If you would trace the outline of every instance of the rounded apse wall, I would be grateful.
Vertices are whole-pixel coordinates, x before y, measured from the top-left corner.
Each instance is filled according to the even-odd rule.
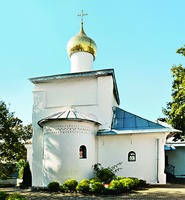
[[[93,122],[85,121],[75,121],[60,120],[54,121],[46,122],[43,127],[43,186],[46,186],[49,182],[53,181],[57,181],[61,183],[71,178],[73,178],[79,181],[85,178],[91,178],[93,174],[92,164],[93,165],[96,163],[95,136],[99,127]],[[82,155],[82,150],[84,151],[84,155]]]

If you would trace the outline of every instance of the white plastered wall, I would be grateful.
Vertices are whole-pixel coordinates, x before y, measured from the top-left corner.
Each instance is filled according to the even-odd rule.
[[[72,73],[77,72],[89,71],[93,70],[93,62],[94,58],[91,53],[85,52],[77,52],[72,54],[70,59],[71,61],[71,71]]]
[[[75,179],[79,181],[85,178],[92,178],[93,172],[92,165],[96,163],[95,144],[95,135],[97,131],[98,127],[95,123],[91,122],[66,121],[56,121],[54,122],[49,122],[44,125],[44,138],[43,169],[43,185],[47,186],[49,182],[54,181],[58,181],[60,184],[64,182],[69,179]],[[87,158],[83,159],[80,159],[79,154],[79,150],[82,145],[86,146],[87,150]]]
[[[96,139],[98,139],[98,162],[102,164],[105,167],[112,166],[118,163],[122,162],[122,169],[116,174],[118,175],[128,177],[135,177],[146,180],[149,183],[155,183],[166,184],[166,176],[164,173],[164,151],[165,137],[166,137],[164,133],[150,133],[148,134],[134,134],[124,135],[100,136]],[[133,150],[136,154],[136,162],[128,162],[128,153]],[[157,141],[159,141],[159,148],[157,151]]]
[[[112,76],[101,76],[99,77],[92,77],[94,78],[88,77],[89,78],[84,77],[65,79],[48,83],[40,84],[36,84],[35,88],[34,97],[34,101],[35,103],[33,112],[36,113],[42,112],[43,109],[46,114],[50,108],[50,113],[60,110],[65,107],[74,107],[78,111],[89,116],[93,117],[103,125],[99,128],[105,129],[109,129],[112,121],[112,107],[118,105],[115,99],[115,96],[113,92],[113,81]],[[37,118],[41,118],[38,113]]]
[[[32,171],[32,152],[33,154],[32,147],[32,143],[28,143],[30,144],[25,144],[25,145],[27,152],[27,160],[29,163],[31,171]]]
[[[34,133],[33,134],[33,138],[32,171],[32,178],[33,176],[32,185],[35,186],[44,186],[43,177],[43,170],[44,136],[43,129],[38,126],[37,122],[42,119],[56,113],[61,111],[67,107],[73,107],[78,111],[100,122],[101,124],[100,128],[105,129],[109,129],[111,125],[112,117],[112,107],[117,105],[113,91],[113,83],[112,76],[101,76],[99,77],[84,77],[74,78],[55,80],[45,83],[35,84],[35,88],[33,94],[33,113],[32,117]]]

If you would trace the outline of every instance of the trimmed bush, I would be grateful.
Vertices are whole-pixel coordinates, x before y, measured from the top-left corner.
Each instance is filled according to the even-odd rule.
[[[123,186],[123,185],[120,180],[112,180],[110,184],[110,189],[113,190],[118,194],[118,193],[122,193],[124,189]]]
[[[126,179],[121,179],[120,182],[121,183],[124,190],[129,190],[133,189],[134,185],[134,181],[130,178],[124,178]]]
[[[5,200],[7,196],[6,192],[0,192],[0,200]]]
[[[131,189],[137,189],[139,186],[139,182],[140,182],[138,178],[132,177],[129,178],[131,179],[135,182],[134,183]]]
[[[61,187],[62,191],[67,192],[72,192],[76,191],[76,186],[77,188],[78,182],[74,179],[70,179],[66,181]]]
[[[125,178],[126,177],[120,176],[115,176],[114,180],[120,180]]]
[[[106,195],[116,195],[117,193],[117,191],[113,189],[109,188],[104,188],[104,190],[103,194]]]
[[[5,199],[8,200],[26,200],[26,198],[19,193],[15,193],[8,195],[9,196]]]
[[[50,192],[58,192],[60,188],[60,186],[58,182],[52,181],[54,182],[50,182],[48,185],[48,188]]]
[[[138,187],[143,188],[141,187],[146,187],[147,186],[147,182],[145,180],[139,179],[139,182]]]
[[[120,176],[119,180],[115,180],[111,181],[109,189],[111,189],[115,191],[116,193],[120,193],[130,190],[136,189],[140,187],[141,188],[139,185],[140,181],[138,178],[121,178]],[[141,185],[143,183],[144,185],[145,181],[141,180],[141,181]]]
[[[91,191],[96,194],[100,194],[103,193],[104,189],[104,185],[100,182],[95,182],[93,183],[92,183],[90,187],[91,187]]]
[[[89,180],[91,184],[95,183],[96,182],[101,182],[101,180],[99,178],[95,177],[96,178],[92,178]]]
[[[77,191],[83,193],[88,193],[90,188],[90,181],[86,179],[82,179],[84,180],[81,180],[78,184],[76,188]]]

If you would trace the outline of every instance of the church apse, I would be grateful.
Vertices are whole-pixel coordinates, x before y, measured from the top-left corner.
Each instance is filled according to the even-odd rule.
[[[95,142],[95,135],[98,128],[98,124],[92,121],[76,120],[52,120],[40,123],[43,127],[43,149],[44,147],[43,156],[43,172],[42,185],[46,186],[50,182],[54,180],[62,183],[70,178],[74,178],[80,181],[81,179],[86,178],[90,178],[92,175],[92,164],[96,163]],[[80,157],[79,150],[83,150],[83,154],[81,158]]]

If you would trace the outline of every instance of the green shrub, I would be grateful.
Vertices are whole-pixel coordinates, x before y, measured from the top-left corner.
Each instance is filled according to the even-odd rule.
[[[17,168],[19,173],[19,178],[21,178],[22,180],[23,176],[24,168],[26,164],[26,161],[24,159],[20,159],[16,165]]]
[[[115,176],[114,180],[120,180],[125,178],[126,177],[120,176]]]
[[[100,182],[95,182],[91,184],[91,191],[96,194],[100,194],[103,193],[104,189],[104,185]]]
[[[123,186],[123,185],[120,180],[112,180],[110,184],[110,188],[109,186],[110,189],[115,191],[117,193],[122,193],[124,189]]]
[[[8,200],[26,200],[26,198],[19,193],[15,193],[8,195],[9,196],[5,199]]]
[[[138,178],[132,177],[129,178],[132,179],[134,181],[133,185],[131,189],[137,189],[139,186],[139,182],[140,182]]]
[[[139,182],[138,187],[143,188],[141,187],[146,187],[147,186],[147,182],[145,180],[139,179]]]
[[[133,189],[134,185],[134,181],[130,178],[124,178],[126,179],[121,179],[120,182],[121,183],[124,190],[129,190]]]
[[[94,182],[101,182],[101,180],[99,178],[95,177],[96,178],[92,178],[89,180],[92,185]]]
[[[62,191],[67,192],[72,192],[76,191],[76,186],[77,188],[78,182],[74,179],[70,179],[66,181],[61,187]]]
[[[7,196],[6,192],[0,192],[0,200],[5,200]]]
[[[88,193],[90,188],[89,185],[90,187],[90,181],[86,179],[82,179],[84,180],[81,180],[78,184],[76,188],[77,191],[84,193]]]
[[[22,166],[19,170],[19,178],[22,179],[23,178],[24,166]]]
[[[103,169],[102,169],[96,173],[97,177],[103,182],[106,183],[110,183],[111,181],[115,176],[115,175],[109,168],[105,168]]]
[[[118,164],[111,166],[113,167],[108,167],[106,168],[102,167],[100,163],[96,163],[98,164],[93,165],[94,171],[95,176],[101,180],[101,182],[108,183],[109,183],[117,176],[114,174],[122,168],[119,168],[119,164],[120,165],[123,163],[118,163]]]
[[[60,186],[58,182],[52,181],[54,182],[50,182],[48,185],[48,188],[50,192],[58,192],[60,188]]]
[[[117,193],[117,191],[109,187],[110,188],[104,188],[104,190],[103,194],[106,195],[116,195]]]

